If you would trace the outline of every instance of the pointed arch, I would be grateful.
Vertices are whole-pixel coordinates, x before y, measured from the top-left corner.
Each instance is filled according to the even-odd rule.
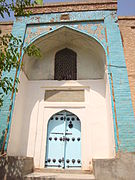
[[[105,66],[107,62],[106,63],[106,58],[105,51],[104,47],[94,38],[92,36],[74,29],[70,27],[60,27],[48,33],[44,33],[37,38],[34,43],[38,45],[40,48],[42,55],[43,62],[39,60],[41,59],[33,58],[29,57],[26,55],[23,62],[24,62],[24,71],[28,79],[35,80],[43,79],[46,80],[74,80],[79,79],[77,80],[104,78]],[[56,75],[55,61],[54,63],[55,58],[59,53],[56,52],[59,51],[71,51],[70,55],[71,57],[71,54],[75,54],[76,59],[77,63],[67,63],[68,65],[65,64],[64,68],[62,68],[63,66],[61,62],[58,66],[59,72],[61,72],[61,76],[57,78]],[[77,64],[77,66],[74,71],[72,70],[73,74],[73,76],[71,72],[71,64]],[[66,52],[62,54],[68,54]],[[65,58],[61,58],[66,61]],[[74,49],[74,53],[72,52]],[[59,56],[62,57],[64,56]],[[67,74],[65,73],[68,72]]]
[[[49,124],[49,122],[54,115],[60,115],[66,113],[64,114],[69,114],[70,115],[71,114],[77,117],[81,124],[81,120],[78,115],[77,116],[74,112],[64,109],[60,111],[58,111],[55,113],[51,115],[48,121]]]

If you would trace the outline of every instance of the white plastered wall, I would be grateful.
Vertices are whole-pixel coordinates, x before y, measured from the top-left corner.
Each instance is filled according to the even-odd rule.
[[[19,91],[16,96],[15,103],[8,146],[8,154],[18,156],[29,156],[34,158],[35,167],[44,167],[46,145],[47,125],[49,118],[54,114],[64,109],[69,111],[78,116],[81,121],[81,129],[82,169],[89,169],[91,166],[91,162],[92,158],[111,158],[115,156],[115,147],[113,123],[111,101],[109,82],[107,72],[105,72],[105,54],[103,48],[95,40],[87,38],[70,30],[64,29],[63,31],[57,32],[49,37],[40,39],[39,45],[44,56],[40,60],[32,58],[25,57],[24,68],[25,73],[21,71],[20,78]],[[47,79],[53,79],[54,73],[54,62],[55,52],[66,47],[69,48],[77,52],[77,67],[78,71],[77,75],[79,80],[73,81],[64,81],[44,80]],[[45,102],[44,99],[45,90],[54,88],[60,89],[64,87],[72,89],[71,88],[77,87],[85,90],[85,102],[69,102]]]
[[[82,150],[82,169],[89,169],[91,165],[92,158],[110,158],[114,157],[115,153],[115,147],[113,131],[113,122],[111,110],[111,104],[110,99],[108,79],[96,80],[64,81],[30,81],[26,80],[24,73],[21,73],[21,82],[19,89],[19,93],[17,94],[13,116],[12,120],[11,129],[8,147],[8,154],[10,155],[27,156],[34,157],[35,167],[44,167],[45,154],[46,146],[47,124],[50,117],[54,114],[64,109],[69,111],[75,114],[80,118],[81,122],[81,130],[82,142],[81,146]],[[85,93],[85,102],[77,103],[48,102],[44,102],[44,97],[45,89],[50,86],[59,87],[68,86],[73,88],[75,86],[84,87]]]

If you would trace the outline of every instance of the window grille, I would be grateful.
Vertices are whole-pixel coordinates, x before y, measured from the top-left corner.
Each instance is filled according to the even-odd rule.
[[[77,55],[73,50],[66,48],[64,49],[63,49],[57,52],[55,56],[55,66],[54,79],[57,80],[76,80],[77,78]]]

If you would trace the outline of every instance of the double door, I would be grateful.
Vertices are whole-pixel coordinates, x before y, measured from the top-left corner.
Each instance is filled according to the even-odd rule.
[[[55,115],[51,117],[48,123],[47,143],[46,150],[45,167],[60,168],[65,168],[63,169],[72,168],[81,168],[81,124],[79,118],[70,112],[64,111],[63,112],[55,114]]]

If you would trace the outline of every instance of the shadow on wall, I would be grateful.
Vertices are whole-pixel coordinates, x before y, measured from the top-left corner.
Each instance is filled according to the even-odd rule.
[[[93,162],[94,173],[96,178],[96,180],[134,180],[135,178],[135,153],[125,153],[121,151],[117,154],[116,158],[112,159],[94,159]]]
[[[17,157],[7,156],[4,156],[0,157],[0,178],[1,180],[5,179],[9,180],[14,179],[22,179],[25,175],[30,173],[33,172],[34,167],[33,158],[25,157]]]
[[[0,152],[2,150],[3,142],[4,142],[5,130],[3,130],[1,135],[0,136]]]

